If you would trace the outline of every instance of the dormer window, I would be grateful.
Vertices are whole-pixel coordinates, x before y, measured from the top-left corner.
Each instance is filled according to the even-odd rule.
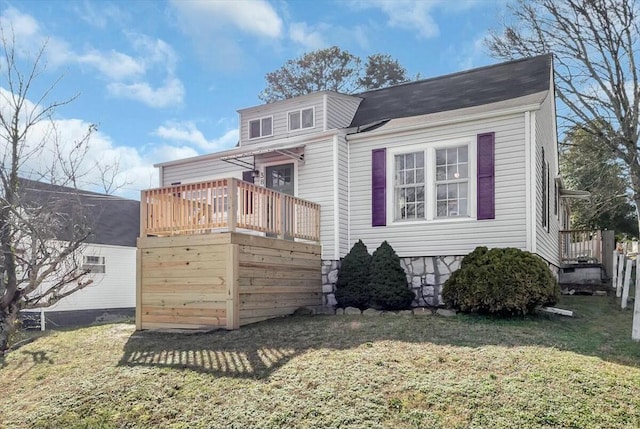
[[[253,139],[263,137],[272,136],[273,132],[272,122],[273,120],[272,116],[270,116],[249,121],[249,139]]]
[[[303,129],[314,128],[314,108],[313,107],[309,108],[293,111],[288,113],[288,117],[289,131],[293,131]]]

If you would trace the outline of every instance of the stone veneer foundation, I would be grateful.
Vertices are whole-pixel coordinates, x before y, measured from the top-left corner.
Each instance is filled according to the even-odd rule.
[[[405,271],[409,286],[415,295],[413,307],[437,307],[443,305],[441,294],[442,286],[454,271],[458,269],[463,256],[436,256],[432,257],[409,257],[401,258],[401,264]],[[341,261],[337,260],[322,260],[322,266],[323,302],[325,307],[334,309],[336,305],[335,294],[335,286]]]

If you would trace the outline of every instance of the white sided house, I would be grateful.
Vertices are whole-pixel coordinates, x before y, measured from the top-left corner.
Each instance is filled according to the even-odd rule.
[[[64,205],[65,199],[74,198],[73,204],[68,204],[69,210],[73,210],[74,205],[79,204],[91,231],[77,255],[78,263],[82,269],[90,271],[87,276],[93,283],[66,297],[49,307],[35,310],[25,310],[24,313],[38,313],[45,316],[47,327],[82,325],[109,319],[134,316],[136,297],[135,281],[136,277],[136,240],[139,233],[139,202],[114,196],[68,188],[29,180],[20,179],[25,191],[31,200],[38,202],[54,202],[56,206]]]
[[[478,246],[519,248],[538,254],[555,270],[561,266],[560,230],[568,228],[568,211],[559,174],[552,55],[543,55],[352,95],[324,91],[239,110],[240,138],[236,148],[210,154],[158,164],[161,188],[232,177],[309,200],[320,205],[320,233],[324,303],[329,306],[336,305],[333,294],[339,263],[357,240],[362,239],[371,253],[386,239],[401,257],[410,284],[416,295],[415,305],[440,305],[440,288],[464,255]]]

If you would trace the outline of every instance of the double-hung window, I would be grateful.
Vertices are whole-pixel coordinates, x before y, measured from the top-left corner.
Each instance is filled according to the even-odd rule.
[[[449,144],[445,146],[430,146],[418,151],[404,152],[395,152],[392,159],[393,173],[393,206],[394,220],[399,221],[444,219],[449,218],[467,217],[472,216],[470,198],[471,191],[470,174],[470,144]]]
[[[425,151],[402,154],[395,155],[395,195],[396,219],[424,219],[425,215]]]
[[[468,146],[460,146],[456,147],[436,150],[436,175],[435,179],[436,189],[436,217],[469,216],[468,203],[469,185],[468,162]]]
[[[253,139],[263,137],[271,136],[273,133],[273,123],[272,125],[273,118],[270,116],[252,120],[249,120],[249,139]]]
[[[309,108],[293,111],[288,113],[288,122],[289,130],[292,131],[310,128],[314,128],[314,111],[313,107]]]

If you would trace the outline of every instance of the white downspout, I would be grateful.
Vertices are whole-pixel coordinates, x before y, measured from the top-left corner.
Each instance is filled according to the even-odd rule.
[[[339,174],[338,170],[339,166],[338,153],[338,136],[334,134],[333,139],[333,183],[334,205],[334,260],[339,260],[340,250],[340,230],[339,215],[340,211],[339,202]]]

